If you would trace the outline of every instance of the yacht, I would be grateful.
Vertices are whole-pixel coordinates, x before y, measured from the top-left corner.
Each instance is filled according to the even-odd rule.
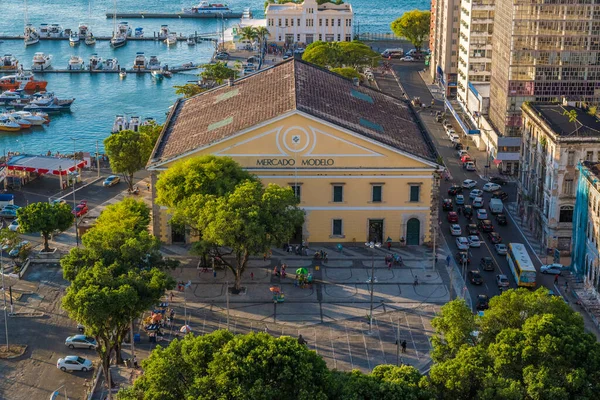
[[[82,57],[76,55],[72,55],[69,60],[68,67],[69,70],[83,70],[84,68],[84,61]]]
[[[17,59],[11,54],[6,53],[1,57],[0,58],[0,70],[17,70],[19,66],[18,65],[19,63]]]
[[[41,71],[49,69],[52,67],[52,60],[53,56],[51,55],[45,55],[45,53],[41,52],[36,52],[33,57],[32,62],[33,63],[31,69],[34,70]]]
[[[175,45],[177,44],[177,37],[175,32],[171,32],[168,36],[164,41],[168,46]]]
[[[88,24],[80,23],[78,27],[78,35],[80,39],[83,39],[87,37],[89,33],[92,33],[87,25]]]
[[[110,41],[110,46],[113,48],[118,48],[123,46],[126,45],[127,39],[125,36],[118,34],[114,36],[113,36]]]
[[[194,35],[190,35],[187,40],[187,44],[190,46],[195,46],[196,44],[196,39]]]
[[[13,115],[6,113],[4,114],[0,114],[0,119],[6,119],[19,125],[21,129],[27,129],[31,128],[32,124],[30,121],[23,118],[17,115]]]
[[[158,80],[162,80],[164,77],[162,70],[153,70],[151,71],[151,75],[154,79]]]
[[[25,26],[24,35],[24,40],[25,46],[33,45],[34,44],[39,43],[40,39],[40,36],[35,28],[32,24],[28,24]]]
[[[34,75],[32,74],[19,73],[15,75],[10,75],[4,76],[0,78],[0,90],[20,89],[25,91],[34,92],[45,90],[47,83],[46,81],[38,81],[34,79]]]
[[[119,75],[120,79],[122,79],[126,78],[127,74],[126,70],[125,68],[121,68],[120,73],[119,71]]]
[[[152,125],[156,123],[155,119],[151,117],[146,117],[143,122],[142,124],[143,126]]]
[[[113,124],[113,127],[111,133],[116,133],[128,129],[129,125],[127,118],[123,115],[117,115]]]
[[[44,38],[49,37],[49,28],[48,24],[41,24],[40,27],[39,31],[39,35]]]
[[[0,117],[0,131],[16,132],[20,130],[22,130],[21,129],[20,125],[15,122],[11,121],[8,117]]]
[[[58,38],[63,37],[63,29],[60,25],[56,24],[51,24],[48,28],[48,37],[54,38]]]
[[[103,61],[101,57],[100,57],[95,53],[90,56],[89,63],[91,70],[102,70],[103,68]]]
[[[80,37],[78,33],[76,32],[71,32],[69,38],[69,43],[72,47],[73,46],[79,45],[80,41]]]
[[[130,26],[129,27],[128,22],[120,22],[118,25],[118,33],[126,37],[128,37],[132,35],[132,30]]]
[[[29,101],[29,97],[24,97],[22,91],[18,90],[9,90],[11,91],[6,91],[0,94],[0,103],[7,104],[14,101],[19,101],[23,99]]]
[[[169,35],[169,30],[168,25],[161,25],[160,30],[158,34],[158,39],[161,40],[166,40]]]
[[[150,58],[147,65],[147,68],[151,70],[157,70],[161,69],[161,64],[157,56],[150,56]]]
[[[139,130],[140,122],[140,118],[137,116],[132,116],[129,121],[129,124],[128,129],[134,131],[134,132],[138,132]]]
[[[84,41],[86,45],[90,46],[95,44],[96,43],[96,39],[91,32],[90,30],[85,38],[85,41]]]
[[[137,52],[136,55],[133,66],[133,69],[136,70],[146,69],[148,66],[148,61],[145,56],[143,52]]]
[[[104,64],[104,69],[107,70],[111,70],[115,71],[119,70],[119,64],[117,58],[110,58],[106,60]]]
[[[227,4],[219,3],[210,3],[207,1],[201,1],[198,5],[190,8],[184,8],[183,12],[187,14],[212,14],[216,15],[227,14],[232,13],[232,11]]]
[[[134,31],[134,35],[136,38],[140,38],[144,37],[144,32],[142,27],[136,27]]]
[[[12,111],[10,114],[16,118],[18,117],[19,118],[24,119],[28,121],[34,126],[40,126],[47,123],[48,122],[47,118],[47,114],[41,115],[36,114],[38,113],[32,113],[25,111]]]

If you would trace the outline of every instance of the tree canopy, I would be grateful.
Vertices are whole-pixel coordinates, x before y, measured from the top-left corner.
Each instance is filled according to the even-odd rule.
[[[44,252],[50,251],[48,243],[49,239],[53,232],[58,231],[63,231],[67,229],[73,224],[74,216],[71,209],[67,204],[57,203],[52,204],[47,202],[32,203],[25,207],[17,210],[17,217],[19,221],[19,228],[22,233],[30,234],[40,232],[44,240]]]
[[[206,64],[202,66],[203,70],[200,74],[204,81],[213,82],[217,84],[221,84],[227,80],[231,78],[236,79],[239,75],[238,71],[227,67],[227,63],[218,61],[217,63]]]
[[[430,11],[413,10],[404,13],[403,15],[391,23],[391,29],[397,36],[406,38],[414,45],[416,50],[421,50],[424,41],[430,33],[430,21],[431,15]]]
[[[360,73],[359,73],[353,68],[343,67],[345,68],[334,68],[330,71],[349,79],[357,78],[360,79],[361,77]]]
[[[126,130],[111,134],[104,141],[104,145],[109,158],[111,168],[113,172],[123,174],[124,177],[130,189],[133,189],[133,177],[134,173],[144,168],[149,160],[153,149],[162,129],[161,125],[152,124],[140,126],[138,131]]]
[[[176,89],[175,93],[181,95],[185,98],[189,98],[201,93],[207,90],[207,89],[203,87],[196,83],[188,83],[184,85],[178,85],[172,86]]]
[[[374,66],[378,64],[380,57],[378,53],[372,51],[370,47],[359,41],[345,42],[328,42],[319,41],[311,43],[307,46],[302,56],[302,60],[327,68],[340,68],[344,67],[357,69],[364,66]]]

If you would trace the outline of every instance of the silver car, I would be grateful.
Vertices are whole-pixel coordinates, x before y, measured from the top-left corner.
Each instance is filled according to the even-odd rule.
[[[97,347],[97,343],[95,339],[91,337],[84,335],[76,335],[68,337],[65,341],[65,345],[71,349],[76,348],[84,348],[93,350]]]
[[[507,253],[508,248],[507,247],[505,244],[499,243],[500,244],[495,244],[495,249],[498,255],[506,255]]]
[[[540,269],[540,272],[544,274],[561,275],[561,274],[565,269],[565,267],[561,264],[551,264],[547,265],[542,265]]]

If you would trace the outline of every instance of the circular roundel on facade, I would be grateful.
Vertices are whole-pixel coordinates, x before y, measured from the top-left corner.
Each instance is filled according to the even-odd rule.
[[[293,153],[301,152],[308,148],[310,141],[310,137],[308,132],[304,128],[300,127],[290,127],[284,132],[282,140],[285,149]]]

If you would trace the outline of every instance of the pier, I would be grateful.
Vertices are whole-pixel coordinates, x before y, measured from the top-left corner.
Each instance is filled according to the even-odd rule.
[[[136,13],[117,13],[115,18],[124,19],[137,19],[152,18],[156,19],[183,18],[198,19],[221,18],[241,18],[244,13],[242,12],[216,13],[205,14],[197,13],[186,13],[182,12],[172,13],[153,13],[140,12]],[[112,18],[116,15],[112,13],[106,13],[106,18]]]
[[[76,74],[100,74],[104,73],[113,74],[119,74],[120,69],[115,70],[93,69],[88,68],[82,69],[72,69],[64,68],[56,69],[52,67],[50,69],[42,70],[23,70],[26,72],[30,72],[38,74],[54,73],[55,74],[71,73]],[[200,68],[201,64],[192,64],[190,65],[169,67],[167,71],[174,73],[196,70]],[[124,70],[129,74],[150,74],[153,70],[148,69],[138,69],[131,68]],[[18,72],[15,70],[1,70],[0,73],[9,72]],[[161,71],[159,70],[154,70],[155,71]]]
[[[187,39],[191,37],[197,42],[206,41],[215,42],[219,41],[217,39],[209,36],[217,36],[219,33],[211,33],[207,34],[194,34],[189,36],[185,36],[181,35],[177,36],[177,41],[187,41]],[[156,32],[154,36],[142,37],[134,37],[136,36],[127,37],[127,41],[162,41],[166,38],[157,37]],[[70,37],[40,37],[40,41],[68,41]],[[4,41],[17,40],[24,40],[24,38],[21,34],[17,36],[0,36],[0,40]],[[113,38],[110,36],[95,36],[96,41],[109,41]]]

